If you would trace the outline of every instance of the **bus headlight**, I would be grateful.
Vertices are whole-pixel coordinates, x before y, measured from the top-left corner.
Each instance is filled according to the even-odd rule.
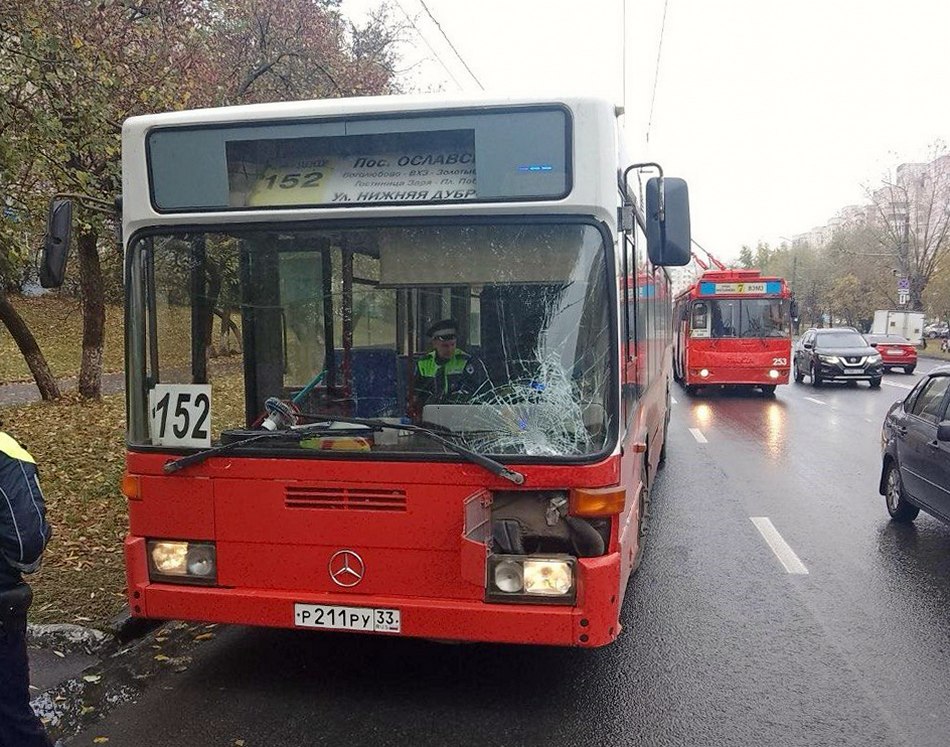
[[[568,562],[556,560],[526,560],[524,564],[524,589],[526,593],[550,596],[562,596],[570,592],[573,586],[573,568]]]
[[[700,377],[705,378],[709,377],[709,373],[708,369],[703,368],[705,369],[701,369],[699,373]]]
[[[147,540],[147,548],[149,579],[153,581],[188,584],[201,584],[212,585],[216,583],[216,549],[214,543],[200,542],[160,540]]]
[[[505,560],[496,565],[494,571],[494,583],[497,589],[506,593],[520,593],[524,587],[524,571],[522,565],[516,561],[512,560]]]
[[[776,369],[771,369],[768,374],[771,379],[775,379],[779,378],[779,373]]]
[[[544,603],[569,604],[574,602],[576,590],[575,577],[576,559],[568,555],[544,556],[493,555],[488,558],[486,601],[495,602]]]

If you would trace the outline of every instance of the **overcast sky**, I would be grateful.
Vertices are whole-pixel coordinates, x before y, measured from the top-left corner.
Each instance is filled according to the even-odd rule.
[[[625,67],[621,0],[392,0],[393,18],[404,23],[411,16],[419,32],[409,28],[403,52],[404,83],[411,90],[476,91],[480,88],[450,47],[446,36],[487,92],[579,92],[605,96],[625,105],[627,137],[638,160],[659,160],[667,174],[685,177],[690,184],[693,236],[701,244],[724,259],[735,257],[743,244],[775,243],[827,222],[843,206],[865,202],[864,191],[900,162],[927,159],[936,140],[950,141],[950,2],[943,0],[631,0],[626,3],[626,63]],[[343,0],[343,11],[357,19],[378,1]]]

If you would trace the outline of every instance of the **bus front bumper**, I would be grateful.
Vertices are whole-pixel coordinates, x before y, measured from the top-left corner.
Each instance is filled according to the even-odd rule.
[[[389,632],[344,628],[344,632],[367,632],[377,635],[405,636],[445,640],[587,647],[604,646],[620,634],[619,609],[620,555],[615,553],[595,558],[578,559],[577,603],[573,605],[505,603],[488,603],[484,601],[345,593],[314,593],[305,591],[184,585],[150,582],[146,566],[144,538],[129,538],[126,542],[129,605],[133,617],[183,620],[313,630],[313,626],[300,623],[300,610],[315,607],[345,608],[355,617],[370,615],[374,610],[399,612],[399,632]],[[340,628],[317,628],[333,632]]]
[[[686,383],[692,385],[735,385],[771,386],[789,383],[789,366],[773,367],[717,367],[711,365],[707,367],[690,367],[687,372],[687,378]]]

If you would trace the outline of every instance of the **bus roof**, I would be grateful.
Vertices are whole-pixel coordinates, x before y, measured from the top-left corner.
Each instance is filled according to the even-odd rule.
[[[589,96],[494,95],[483,93],[461,95],[426,94],[374,96],[304,100],[184,110],[130,117],[123,123],[123,128],[149,128],[163,126],[277,120],[311,117],[441,111],[478,108],[532,106],[560,104],[574,110],[580,107],[592,106],[613,111],[615,117],[620,110],[607,99]]]
[[[128,241],[134,232],[146,226],[237,224],[323,220],[417,216],[540,215],[566,214],[590,216],[616,230],[618,200],[618,174],[620,170],[618,108],[607,99],[579,96],[504,96],[480,94],[460,96],[426,95],[369,97],[286,102],[172,112],[128,118],[123,126],[123,234]],[[207,132],[212,146],[192,145],[186,156],[174,154],[182,164],[195,164],[207,154],[223,153],[232,133],[244,143],[292,137],[286,132],[335,127],[342,130],[411,133],[411,124],[399,123],[398,118],[419,122],[431,117],[451,116],[456,121],[544,108],[565,111],[567,150],[565,168],[570,170],[570,190],[536,199],[530,197],[507,200],[482,199],[444,204],[428,200],[405,204],[356,203],[346,204],[271,204],[248,209],[227,204],[227,177],[223,154],[208,156],[214,167],[201,171],[197,165],[191,167],[198,179],[182,178],[178,182],[199,194],[204,187],[197,184],[208,171],[225,187],[224,207],[207,207],[164,210],[155,200],[155,172],[149,159],[149,139],[156,133]],[[440,129],[432,118],[418,136]],[[484,138],[482,147],[494,148],[494,139]],[[532,138],[524,134],[522,139],[530,143]]]

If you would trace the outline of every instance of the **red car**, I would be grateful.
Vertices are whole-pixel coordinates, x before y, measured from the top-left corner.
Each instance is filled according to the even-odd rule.
[[[917,363],[917,351],[915,346],[907,339],[899,335],[877,335],[869,334],[864,336],[870,345],[876,348],[881,355],[885,371],[894,368],[902,368],[907,375],[913,373]]]

